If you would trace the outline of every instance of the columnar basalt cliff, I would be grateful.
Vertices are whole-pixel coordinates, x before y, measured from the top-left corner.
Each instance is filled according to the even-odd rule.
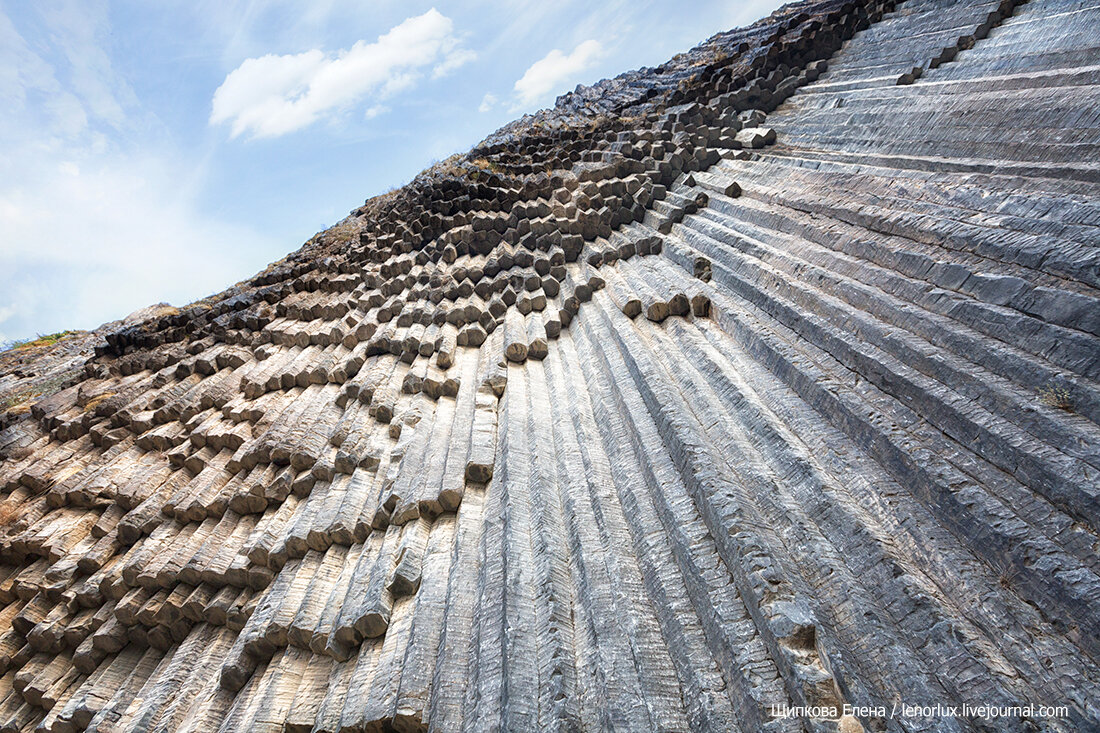
[[[23,365],[0,378],[0,389],[39,396],[0,415],[0,731],[623,731],[1100,730],[1100,3],[1088,1],[827,0],[790,5],[751,27],[722,34],[667,63],[579,89],[362,208],[252,279],[198,304],[86,336],[87,359],[72,348],[38,371]],[[843,706],[1064,706],[1056,717],[882,717],[865,708],[842,718]],[[791,706],[837,707],[836,719],[782,715]]]

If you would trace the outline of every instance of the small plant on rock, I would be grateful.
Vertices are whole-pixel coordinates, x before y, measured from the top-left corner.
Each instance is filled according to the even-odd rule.
[[[1070,392],[1068,388],[1062,385],[1051,383],[1043,387],[1038,391],[1041,402],[1050,407],[1066,410],[1073,410],[1074,403]]]

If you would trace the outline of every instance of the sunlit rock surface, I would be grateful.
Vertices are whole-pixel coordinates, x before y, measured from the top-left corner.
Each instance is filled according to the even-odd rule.
[[[911,1],[798,3],[749,28],[721,34],[665,65],[579,89],[365,207],[255,278],[194,306],[111,328],[50,393],[0,419],[0,731],[623,731],[1096,730],[1100,725],[1100,51],[1100,3],[1054,0],[985,2]],[[865,710],[839,721],[780,716],[782,707],[894,706],[1065,705],[1059,718],[879,717]],[[0,376],[10,390],[31,372]]]

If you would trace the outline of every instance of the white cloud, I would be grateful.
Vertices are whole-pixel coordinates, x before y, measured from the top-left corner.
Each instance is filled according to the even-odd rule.
[[[598,41],[591,39],[581,43],[568,55],[557,49],[552,50],[544,57],[530,66],[524,74],[514,85],[520,106],[529,105],[539,100],[549,93],[558,90],[562,84],[576,77],[576,75],[588,68],[603,54],[603,48]]]
[[[432,78],[437,79],[447,75],[477,58],[477,54],[469,49],[460,49],[455,50],[448,54],[444,60],[433,69]]]
[[[124,79],[114,71],[112,63],[99,39],[110,34],[107,8],[105,2],[85,2],[81,0],[63,0],[55,3],[43,4],[41,13],[55,38],[59,40],[58,47],[64,54],[70,66],[69,85],[82,102],[92,118],[101,120],[116,128],[121,127],[127,119],[126,109],[136,104],[136,96]]]
[[[484,96],[482,101],[478,108],[479,113],[485,113],[489,111],[497,104],[497,100],[496,96],[490,93],[486,93]]]
[[[317,49],[294,55],[269,55],[248,59],[228,75],[214,95],[210,124],[231,123],[232,137],[247,133],[256,138],[275,137],[307,127],[327,114],[342,110],[369,96],[376,102],[412,85],[419,79],[422,69],[434,66],[433,75],[442,76],[472,59],[473,53],[459,48],[452,21],[433,8],[422,15],[406,19],[372,43],[360,42],[330,58]]]
[[[91,157],[78,164],[58,156],[36,157],[38,168],[32,176],[0,186],[0,326],[0,340],[73,328],[91,328],[158,301],[185,303],[221,289],[261,268],[277,246],[249,229],[205,218],[188,196],[180,196],[179,181],[189,174],[187,163],[141,154],[132,156]]]
[[[0,98],[10,105],[22,106],[25,102],[28,90],[55,91],[58,86],[51,67],[39,56],[33,52],[7,16],[0,12]]]
[[[250,229],[215,220],[201,213],[191,182],[203,165],[192,156],[167,149],[165,132],[139,104],[128,84],[113,68],[107,52],[110,31],[104,9],[94,3],[56,3],[41,13],[49,41],[28,44],[9,17],[0,11],[0,131],[0,341],[73,328],[92,328],[157,301],[189,302],[260,269],[276,246]]]

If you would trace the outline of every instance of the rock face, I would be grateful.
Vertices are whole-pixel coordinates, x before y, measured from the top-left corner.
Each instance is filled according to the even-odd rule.
[[[1097,730],[1100,726],[1100,135],[1100,5],[1059,0],[827,2],[795,4],[749,28],[719,35],[669,63],[580,89],[362,209],[255,278],[197,306],[110,332],[73,384],[6,418],[0,436],[0,731],[318,731],[431,730],[830,731]],[[839,720],[782,716],[783,706],[895,706],[1061,706],[1055,717],[881,716],[866,708]]]

